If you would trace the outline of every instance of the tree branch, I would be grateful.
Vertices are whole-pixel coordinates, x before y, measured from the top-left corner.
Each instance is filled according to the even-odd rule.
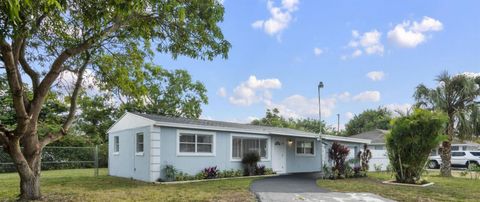
[[[14,57],[13,51],[10,45],[3,39],[0,43],[0,50],[2,54],[4,62],[5,68],[6,66],[7,77],[11,93],[12,93],[13,102],[16,114],[17,126],[15,130],[15,134],[20,135],[24,134],[30,121],[31,117],[28,116],[27,111],[25,107],[23,89],[23,84],[19,80],[19,73]]]
[[[19,61],[22,67],[22,68],[25,72],[31,78],[33,89],[35,89],[38,87],[39,81],[39,74],[30,66],[25,58],[26,41],[24,41],[21,48],[19,57]]]
[[[75,86],[70,99],[70,104],[69,113],[65,122],[62,127],[67,132],[72,123],[74,119],[75,112],[77,107],[77,99],[81,89],[83,80],[83,76],[87,66],[90,60],[90,55],[87,51],[86,56],[84,63],[80,68],[78,72],[77,79]]]
[[[81,90],[83,80],[83,76],[86,69],[90,61],[90,55],[87,51],[86,56],[86,57],[83,64],[79,69],[77,74],[77,78],[74,89],[70,98],[70,104],[69,113],[66,120],[62,126],[61,130],[58,132],[54,134],[53,133],[49,133],[41,142],[41,146],[44,147],[50,143],[55,141],[61,138],[66,135],[68,130],[73,122],[75,117],[75,113],[77,108],[77,100]]]
[[[113,25],[107,28],[97,36],[93,36],[79,44],[75,47],[64,50],[54,61],[51,66],[50,70],[34,91],[34,97],[31,106],[31,114],[35,122],[40,112],[46,96],[52,84],[55,82],[59,75],[64,69],[63,65],[65,61],[74,56],[86,50],[99,39],[119,29],[122,25],[118,22],[114,22]]]

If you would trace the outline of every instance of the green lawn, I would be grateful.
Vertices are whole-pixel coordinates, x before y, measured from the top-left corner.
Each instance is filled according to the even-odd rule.
[[[439,177],[437,173],[431,173],[426,177],[427,181],[434,182],[434,186],[420,188],[381,184],[383,183],[380,182],[391,179],[391,175],[386,173],[369,173],[369,177],[365,178],[357,178],[337,180],[318,180],[317,183],[320,187],[329,189],[333,191],[346,192],[368,192],[377,194],[384,197],[400,201],[480,201],[480,180],[474,180],[456,177],[449,178]]]
[[[100,177],[93,177],[93,169],[76,169],[74,170],[66,170],[46,171],[42,172],[41,185],[43,194],[48,201],[255,201],[254,195],[249,192],[249,187],[253,179],[234,179],[183,184],[167,185],[158,185],[150,183],[146,183],[120,178],[107,176],[107,169],[100,169]],[[0,174],[0,201],[6,201],[14,200],[19,193],[19,176],[15,173],[10,173],[6,174]]]

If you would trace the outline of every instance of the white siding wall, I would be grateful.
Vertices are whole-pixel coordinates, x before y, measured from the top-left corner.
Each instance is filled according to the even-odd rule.
[[[151,129],[151,136],[150,161],[150,181],[155,181],[159,179],[161,174],[161,158],[160,160],[161,152],[161,142],[160,144],[161,136],[160,138],[161,132],[161,128],[160,127],[152,126]]]

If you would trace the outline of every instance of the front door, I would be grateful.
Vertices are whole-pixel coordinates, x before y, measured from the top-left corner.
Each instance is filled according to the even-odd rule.
[[[273,137],[272,139],[273,144],[272,155],[272,169],[277,173],[286,173],[286,138],[284,137]]]

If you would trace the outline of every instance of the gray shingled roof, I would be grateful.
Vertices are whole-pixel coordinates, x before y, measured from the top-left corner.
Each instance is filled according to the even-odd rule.
[[[129,112],[131,113],[154,121],[159,122],[195,125],[202,126],[206,126],[226,128],[240,129],[241,130],[257,131],[260,133],[283,134],[288,134],[301,136],[305,136],[318,137],[318,134],[303,131],[287,128],[281,128],[265,126],[261,126],[249,124],[245,124],[229,122],[208,120],[200,119],[193,119],[177,117],[171,117],[156,115],[139,113],[133,112]]]
[[[353,138],[368,139],[372,141],[371,144],[378,144],[385,143],[385,136],[388,131],[387,130],[375,129],[375,130],[364,132],[356,135],[350,136],[349,137]]]

